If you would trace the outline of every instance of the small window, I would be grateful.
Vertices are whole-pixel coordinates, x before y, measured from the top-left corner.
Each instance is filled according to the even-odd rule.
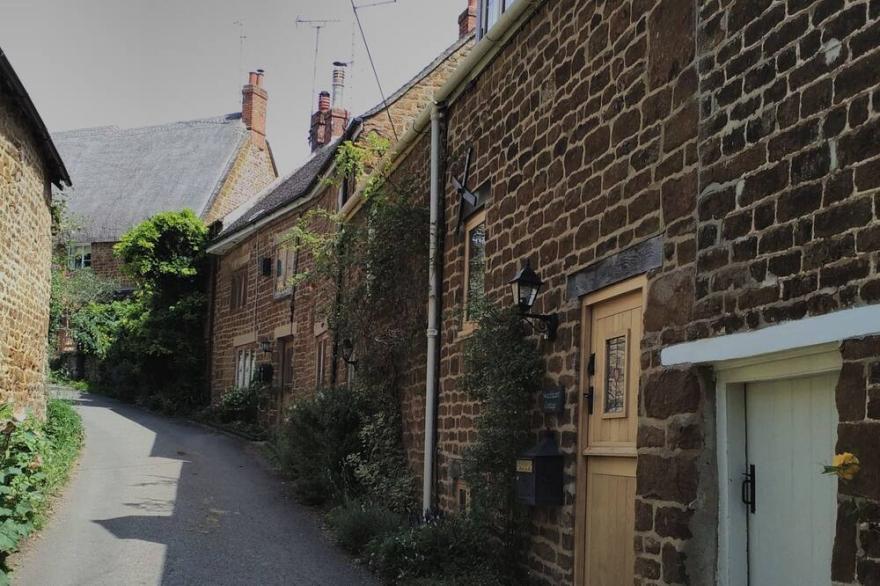
[[[316,365],[316,385],[319,389],[324,386],[325,377],[328,358],[327,353],[328,338],[324,336],[317,339]]]
[[[68,249],[68,268],[71,270],[86,268],[90,268],[92,263],[92,253],[90,244],[71,244]]]
[[[485,279],[486,257],[485,253],[486,235],[486,225],[485,212],[480,212],[471,216],[466,225],[465,257],[464,276],[464,315],[465,329],[471,328],[476,316],[476,312],[483,302],[485,295]]]
[[[339,209],[345,206],[351,197],[352,193],[352,189],[354,185],[354,180],[348,177],[342,179],[339,189]]]
[[[500,18],[502,14],[514,4],[516,0],[480,0],[478,12],[479,22],[477,33],[478,40],[484,36],[497,22]]]
[[[242,268],[233,273],[231,278],[230,301],[230,307],[233,309],[238,309],[243,307],[247,302],[247,268]]]
[[[287,339],[282,342],[281,355],[281,386],[283,390],[287,391],[293,388],[294,374],[294,339]]]
[[[621,332],[605,340],[605,384],[603,400],[603,414],[607,417],[625,417],[627,396],[626,390],[628,361],[628,332]]]
[[[277,245],[275,253],[275,277],[274,292],[276,296],[283,295],[292,292],[292,287],[291,280],[294,275],[296,257],[296,253],[290,241]]]
[[[235,385],[238,389],[247,387],[252,383],[255,371],[256,357],[256,352],[253,350],[238,350],[236,354],[235,377]]]

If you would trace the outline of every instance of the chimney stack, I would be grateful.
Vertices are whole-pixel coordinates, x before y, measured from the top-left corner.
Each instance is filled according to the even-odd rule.
[[[460,15],[458,20],[459,26],[459,38],[463,38],[474,32],[476,30],[477,20],[477,5],[476,0],[468,0],[468,6]]]
[[[322,91],[319,95],[317,111],[312,115],[309,137],[310,146],[313,152],[331,143],[338,138],[342,136],[349,122],[349,112],[343,107],[344,87],[344,65],[337,62],[333,74],[333,90],[332,99],[330,92]]]
[[[266,115],[268,94],[262,86],[264,70],[260,69],[249,73],[248,83],[242,89],[242,121],[251,133],[252,142],[263,151],[266,147]]]

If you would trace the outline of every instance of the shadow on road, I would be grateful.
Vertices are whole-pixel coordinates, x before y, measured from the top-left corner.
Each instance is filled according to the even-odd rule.
[[[370,584],[372,580],[325,540],[313,514],[290,500],[282,482],[257,461],[244,442],[181,420],[168,419],[100,396],[83,395],[73,401],[82,410],[107,409],[143,429],[127,425],[134,435],[153,436],[148,460],[141,456],[138,471],[127,476],[126,502],[119,504],[132,511],[132,515],[90,520],[121,540],[132,540],[162,544],[165,550],[160,584]]]

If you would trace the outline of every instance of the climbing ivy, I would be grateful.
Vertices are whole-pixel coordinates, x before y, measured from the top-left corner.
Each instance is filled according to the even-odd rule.
[[[361,207],[353,218],[346,219],[334,211],[314,209],[303,215],[290,232],[289,239],[302,258],[310,260],[300,264],[306,267],[292,278],[294,287],[311,282],[327,302],[316,309],[333,333],[337,351],[345,340],[350,344],[357,362],[355,382],[350,391],[358,400],[357,436],[358,448],[351,451],[337,464],[349,472],[357,487],[346,485],[344,497],[363,493],[395,510],[404,510],[414,506],[415,482],[409,471],[403,448],[400,392],[412,353],[426,320],[423,290],[427,277],[428,210],[413,194],[417,193],[409,180],[390,182],[380,166],[389,142],[372,133],[357,143],[347,142],[340,146],[335,162],[335,172],[325,181],[332,186],[346,180],[361,186]],[[300,431],[288,429],[287,436],[295,437]],[[301,401],[297,414],[310,406]],[[333,436],[334,430],[321,430]],[[302,470],[307,466],[292,464]]]
[[[463,461],[463,474],[471,489],[471,516],[500,546],[499,570],[513,583],[519,583],[522,557],[525,551],[528,519],[526,510],[517,500],[515,490],[515,460],[529,445],[533,438],[530,432],[530,417],[535,389],[540,387],[544,371],[543,361],[535,343],[528,338],[529,332],[516,309],[501,309],[486,303],[479,311],[478,326],[465,345],[463,386],[469,397],[480,403],[476,441],[467,448]]]

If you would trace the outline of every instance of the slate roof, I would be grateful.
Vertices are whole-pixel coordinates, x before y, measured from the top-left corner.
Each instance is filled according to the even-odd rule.
[[[320,179],[324,170],[333,160],[336,150],[342,139],[338,140],[317,150],[307,162],[298,169],[287,175],[278,179],[267,187],[251,201],[245,203],[224,218],[224,228],[217,237],[221,239],[242,229],[251,223],[308,194]]]
[[[123,130],[115,126],[90,128],[56,133],[53,137],[58,148],[68,165],[75,187],[65,191],[68,211],[80,228],[73,238],[81,242],[115,242],[130,228],[159,212],[191,209],[200,215],[204,214],[213,198],[219,190],[248,135],[239,113],[224,116]]]
[[[10,95],[21,110],[25,120],[33,132],[39,148],[46,162],[49,181],[54,184],[60,189],[63,183],[70,185],[71,181],[64,163],[61,158],[44,123],[25,88],[2,49],[0,47],[0,93]]]
[[[275,181],[254,198],[229,214],[224,219],[224,228],[213,241],[217,242],[243,229],[253,222],[308,194],[332,160],[339,144],[351,138],[355,131],[363,121],[385,111],[385,101],[353,119],[340,139],[316,151],[306,163],[294,172]],[[471,34],[455,42],[405,84],[387,98],[387,104],[390,106],[431,73],[448,58],[473,39]]]

